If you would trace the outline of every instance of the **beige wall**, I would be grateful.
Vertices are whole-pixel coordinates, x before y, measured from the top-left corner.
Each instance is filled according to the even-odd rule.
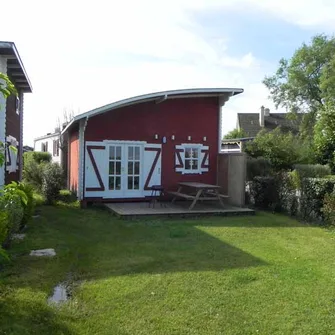
[[[230,195],[227,201],[231,204],[237,206],[245,206],[245,193],[246,171],[246,155],[243,153],[230,153],[228,154],[219,154],[218,159],[218,185],[222,186],[222,193]]]

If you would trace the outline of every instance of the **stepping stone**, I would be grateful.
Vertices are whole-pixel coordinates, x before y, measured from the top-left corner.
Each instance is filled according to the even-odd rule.
[[[12,237],[13,240],[23,240],[25,238],[26,234],[13,234]]]
[[[56,253],[54,249],[50,248],[51,249],[43,249],[37,250],[33,250],[30,252],[30,256],[35,256],[40,257],[47,256],[52,257],[56,255]]]

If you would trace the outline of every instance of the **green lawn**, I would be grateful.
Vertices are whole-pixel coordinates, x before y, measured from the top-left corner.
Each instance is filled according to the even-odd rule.
[[[104,211],[95,209],[85,210],[62,207],[42,207],[42,217],[28,225],[26,241],[14,242],[11,252],[13,263],[0,272],[0,334],[130,334],[235,334],[335,334],[335,233],[319,228],[302,224],[284,216],[261,213],[252,217],[184,219],[150,219],[129,221],[117,219]],[[73,299],[61,306],[48,306],[47,299],[55,285],[65,280],[73,282]],[[58,255],[54,258],[45,259],[28,257],[30,249],[54,248]]]

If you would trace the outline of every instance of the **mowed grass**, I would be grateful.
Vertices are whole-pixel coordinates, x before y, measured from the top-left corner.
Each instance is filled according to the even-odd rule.
[[[84,210],[68,207],[46,207],[42,208],[41,218],[32,222],[26,232],[26,241],[15,242],[10,251],[14,262],[0,271],[0,334],[164,334],[335,334],[335,234],[328,230],[302,224],[284,216],[261,213],[251,217],[213,217],[193,219],[149,219],[128,221],[115,218],[105,211],[94,209]],[[73,298],[61,306],[51,306],[46,303],[55,285],[64,281],[72,281]],[[58,254],[55,258],[41,259],[28,256],[30,249],[54,248]]]

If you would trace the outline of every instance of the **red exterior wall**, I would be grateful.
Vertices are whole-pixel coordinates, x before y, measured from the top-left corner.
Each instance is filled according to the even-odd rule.
[[[78,184],[79,178],[78,174],[79,154],[79,135],[78,130],[76,130],[70,133],[69,144],[69,170],[68,168],[69,173],[68,178],[69,176],[69,187],[71,191],[77,192],[78,188]]]
[[[19,168],[16,172],[8,173],[6,170],[5,177],[5,185],[13,181],[19,181],[21,177],[22,164],[22,110],[18,115],[16,112],[16,96],[12,95],[7,98],[6,105],[6,136],[10,135],[16,138],[19,143],[18,151],[17,155],[18,155]]]
[[[149,143],[162,143],[162,137],[166,136],[167,140],[167,144],[162,144],[162,183],[165,189],[172,190],[177,188],[178,181],[195,181],[213,184],[217,183],[217,161],[218,149],[219,105],[218,98],[199,98],[191,98],[167,100],[157,104],[154,101],[121,108],[116,110],[95,116],[89,119],[87,125],[85,132],[85,141],[122,140],[145,141]],[[209,172],[198,174],[183,175],[180,173],[175,172],[175,146],[183,143],[201,143],[209,146],[209,161],[210,165]],[[159,134],[159,140],[154,139],[155,134]],[[175,135],[175,140],[171,140],[171,135]],[[192,137],[192,141],[188,141],[188,136]],[[207,136],[207,140],[203,141],[203,136]]]

